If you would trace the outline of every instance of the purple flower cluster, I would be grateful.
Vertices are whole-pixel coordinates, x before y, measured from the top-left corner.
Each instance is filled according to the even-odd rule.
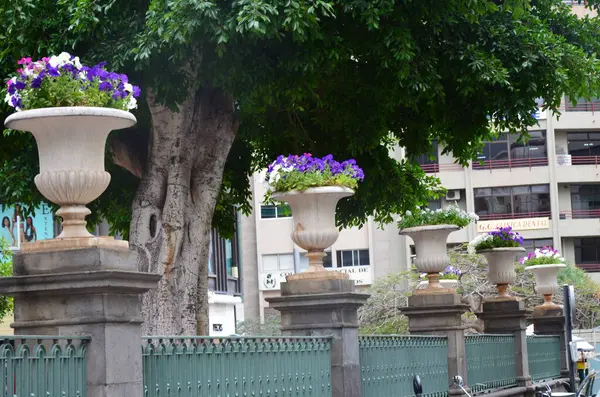
[[[90,67],[81,64],[79,58],[64,52],[57,56],[45,57],[35,62],[30,58],[23,58],[17,63],[22,66],[17,71],[18,75],[7,81],[7,94],[5,101],[17,110],[21,110],[23,106],[22,97],[30,90],[40,89],[44,81],[62,76],[67,76],[81,83],[81,90],[96,89],[110,93],[113,100],[126,100],[125,104],[128,110],[136,108],[137,104],[136,98],[140,96],[140,88],[130,84],[126,75],[105,71],[106,62]]]
[[[445,275],[449,275],[453,274],[460,277],[462,273],[459,269],[451,265],[448,265],[445,270],[444,273]]]
[[[266,177],[266,181],[272,181],[274,175],[280,172],[290,172],[294,171],[302,173],[323,173],[327,172],[334,176],[344,174],[359,181],[364,181],[364,173],[362,169],[356,165],[356,161],[352,159],[341,162],[335,161],[331,154],[321,158],[313,157],[309,152],[302,155],[288,155],[287,157],[280,155],[273,163],[268,166]]]
[[[493,238],[497,238],[503,241],[513,241],[522,246],[524,239],[519,233],[513,231],[511,226],[507,226],[505,227],[499,227],[498,229],[488,232],[488,235],[492,236]]]

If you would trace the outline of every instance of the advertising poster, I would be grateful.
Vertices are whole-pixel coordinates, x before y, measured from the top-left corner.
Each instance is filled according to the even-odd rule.
[[[44,204],[34,210],[35,215],[31,214],[24,217],[20,204],[15,206],[0,208],[0,237],[7,241],[12,250],[18,250],[22,244],[45,239],[50,239],[54,237],[53,215],[49,206]]]

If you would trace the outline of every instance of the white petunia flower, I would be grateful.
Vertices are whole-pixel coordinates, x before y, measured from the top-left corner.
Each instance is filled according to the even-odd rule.
[[[128,83],[124,83],[124,90],[127,92],[131,93],[133,91],[133,87],[132,85]]]
[[[129,110],[138,108],[137,107],[137,100],[132,96],[130,96],[128,105],[127,106]]]
[[[75,57],[73,60],[73,63],[77,69],[81,69],[82,68],[82,64],[80,63],[80,59],[79,57]]]

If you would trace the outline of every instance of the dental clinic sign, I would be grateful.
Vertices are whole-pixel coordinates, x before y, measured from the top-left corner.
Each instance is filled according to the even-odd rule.
[[[513,230],[519,231],[520,230],[529,230],[550,229],[549,217],[537,217],[535,218],[511,219],[501,220],[479,221],[477,223],[477,233],[485,233],[496,229],[500,227],[504,227],[511,226]]]
[[[371,266],[351,266],[353,267],[332,268],[326,269],[329,271],[336,271],[349,274],[350,279],[354,281],[357,286],[364,285],[370,285],[372,282],[372,275]],[[259,279],[259,287],[261,291],[270,290],[279,290],[281,282],[286,282],[286,276],[294,274],[294,272],[286,271],[288,272],[265,272],[260,274]]]

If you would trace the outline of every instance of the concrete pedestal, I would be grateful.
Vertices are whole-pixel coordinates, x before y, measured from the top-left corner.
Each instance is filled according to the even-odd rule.
[[[534,333],[537,335],[555,335],[560,337],[560,342],[561,350],[560,354],[561,366],[561,376],[565,378],[569,378],[569,366],[568,368],[569,353],[567,349],[567,345],[565,331],[565,317],[562,307],[550,310],[538,310],[534,311],[529,321],[534,325]]]
[[[468,384],[464,329],[461,316],[469,310],[469,306],[462,303],[459,296],[455,293],[447,293],[449,294],[414,295],[408,298],[408,307],[401,312],[409,318],[409,333],[417,335],[431,335],[446,336],[448,340],[448,382],[450,395],[461,395],[465,393],[453,384],[453,378],[457,375],[461,376],[466,386]]]
[[[141,348],[141,313],[140,294],[156,287],[161,275],[137,272],[135,253],[122,245],[112,247],[90,247],[56,251],[38,250],[14,254],[14,277],[0,278],[0,294],[15,296],[15,321],[12,325],[16,335],[28,335],[91,336],[91,341],[87,350],[87,397],[127,397],[143,395]]]
[[[485,333],[492,334],[513,334],[515,344],[516,378],[518,386],[532,386],[532,379],[529,372],[526,335],[527,319],[530,315],[531,311],[525,309],[524,302],[520,301],[492,301],[483,303],[483,312],[476,315],[483,320]]]
[[[367,300],[369,295],[354,292],[355,285],[354,281],[341,279],[333,279],[323,280],[315,279],[313,280],[293,280],[281,284],[281,297],[268,298],[269,306],[281,313],[281,329],[285,335],[304,336],[332,336],[331,359],[331,375],[332,397],[360,397],[361,384],[359,358],[358,327],[358,309]]]

